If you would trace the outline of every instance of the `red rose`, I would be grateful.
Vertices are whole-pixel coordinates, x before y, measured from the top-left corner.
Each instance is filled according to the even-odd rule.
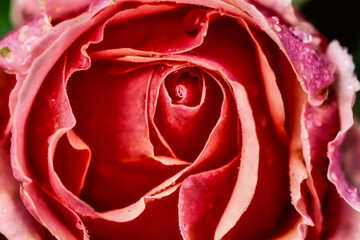
[[[27,210],[44,228],[30,227],[39,237],[65,239],[305,239],[352,238],[360,234],[357,223],[360,200],[354,183],[350,180],[352,173],[339,167],[344,161],[346,133],[353,123],[351,108],[359,84],[353,74],[353,63],[337,42],[328,43],[308,22],[298,18],[289,1],[151,1],[80,1],[72,7],[70,1],[44,1],[41,7],[32,2],[17,1],[14,9],[20,29],[11,33],[0,42],[1,53],[0,64],[9,74],[16,74],[17,82],[10,95],[11,163],[14,176],[20,183],[20,195]],[[13,236],[5,229],[0,222],[0,230],[7,236]]]

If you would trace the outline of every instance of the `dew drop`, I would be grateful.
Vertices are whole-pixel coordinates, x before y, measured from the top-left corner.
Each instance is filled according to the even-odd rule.
[[[81,221],[79,219],[76,223],[76,228],[80,229],[81,231],[83,229],[83,225]]]
[[[275,24],[279,24],[280,22],[278,17],[276,16],[272,16],[271,19],[272,23]]]
[[[337,181],[338,181],[338,179],[335,173],[332,173],[331,176],[332,180]],[[330,149],[329,150],[330,152]]]
[[[297,26],[290,27],[290,31],[298,38],[304,43],[311,43],[312,41],[312,36],[309,31],[305,26],[301,25],[297,25]]]
[[[355,194],[357,192],[356,188],[352,187],[348,187],[350,188],[347,188],[347,193],[351,195]]]
[[[49,101],[49,104],[50,108],[53,108],[51,109],[56,108],[57,102],[56,104],[56,99],[55,98],[51,98]]]

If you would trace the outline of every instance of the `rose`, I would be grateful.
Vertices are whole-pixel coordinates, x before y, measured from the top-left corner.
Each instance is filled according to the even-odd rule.
[[[14,176],[21,184],[20,193],[26,209],[45,227],[37,230],[40,237],[50,233],[58,239],[88,238],[113,239],[260,239],[277,237],[290,238],[354,238],[359,232],[356,223],[359,200],[352,171],[339,168],[348,159],[345,155],[346,132],[352,125],[351,107],[358,84],[353,75],[353,63],[336,41],[328,44],[310,24],[297,17],[289,2],[279,1],[234,2],[220,1],[137,2],[96,1],[87,6],[86,0],[62,13],[61,8],[66,1],[45,2],[41,8],[18,1],[14,11],[22,28],[8,35],[0,44],[2,67],[9,73],[17,73],[17,83],[10,96],[11,159]],[[1,228],[5,235],[11,235]]]

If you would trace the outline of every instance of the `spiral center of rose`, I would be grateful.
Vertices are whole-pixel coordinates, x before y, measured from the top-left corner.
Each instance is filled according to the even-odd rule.
[[[188,72],[183,72],[185,73],[177,74],[174,76],[170,76],[165,82],[165,86],[168,93],[172,101],[172,104],[180,104],[185,105],[191,107],[195,106],[199,104],[201,99],[201,84],[197,76],[193,76]]]

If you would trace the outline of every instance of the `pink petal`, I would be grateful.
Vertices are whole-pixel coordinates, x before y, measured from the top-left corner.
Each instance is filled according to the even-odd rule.
[[[327,166],[326,152],[328,143],[333,140],[338,132],[339,126],[338,111],[335,99],[328,99],[326,103],[322,104],[321,106],[315,107],[307,103],[304,108],[302,117],[303,121],[301,123],[301,134],[302,140],[304,161],[309,175],[307,179],[307,186],[312,197],[312,202],[308,203],[312,205],[310,213],[313,219],[315,225],[311,232],[312,236],[315,236],[321,232],[324,219],[323,220],[322,206],[326,199],[329,188],[328,181],[324,176],[326,176]]]
[[[53,31],[49,31],[36,45],[30,52],[28,57],[25,61],[21,68],[21,73],[29,73],[25,75],[23,74],[17,74],[17,83],[10,97],[10,111],[12,111],[14,128],[12,140],[14,143],[11,148],[12,162],[15,177],[22,181],[30,181],[28,172],[25,161],[24,150],[24,140],[26,120],[24,116],[28,115],[31,108],[31,104],[34,100],[37,93],[42,83],[48,74],[50,68],[54,72],[58,71],[64,73],[66,78],[75,70],[88,67],[89,61],[81,50],[81,47],[91,41],[96,41],[102,34],[96,34],[99,29],[94,29],[90,35],[86,35],[78,40],[68,57],[71,62],[68,69],[64,70],[64,62],[60,61],[54,66],[66,49],[87,29],[91,27],[90,21],[94,22],[102,20],[106,12],[102,14],[98,14],[96,18],[91,19],[97,12],[95,11],[90,13],[86,13],[65,23],[57,25]],[[51,94],[46,97],[46,107],[48,110],[49,102],[53,97]],[[62,78],[62,75],[55,74],[55,79]],[[43,169],[47,164],[39,166],[39,169]],[[84,23],[89,24],[84,27]],[[70,24],[73,28],[68,28]]]
[[[288,57],[296,71],[299,80],[305,92],[308,92],[308,101],[314,105],[319,105],[327,98],[327,90],[326,88],[334,82],[334,77],[335,67],[320,50],[311,44],[311,35],[306,28],[301,26],[301,25],[290,28],[278,22],[278,18],[275,21],[273,17],[268,20],[273,27],[281,42]]]
[[[2,234],[9,239],[41,239],[42,233],[47,230],[41,228],[39,224],[31,216],[24,207],[20,197],[19,192],[20,185],[14,178],[11,170],[9,157],[7,153],[2,149],[0,151],[0,236]]]
[[[90,6],[102,4],[107,4],[112,2],[112,0],[98,0],[94,1],[88,0],[80,0],[76,1],[64,0],[44,0],[40,1],[34,0],[13,0],[11,8],[11,17],[12,21],[15,26],[21,26],[23,25],[44,13],[51,18],[52,21],[56,21],[65,19],[71,17],[84,11],[91,11],[92,9]]]
[[[358,159],[359,154],[360,132],[360,128],[357,122],[353,127],[348,130],[345,135],[340,135],[330,144],[329,149],[329,154],[330,164],[328,172],[328,178],[336,187],[340,196],[345,199],[348,204],[356,210],[360,212],[360,197],[358,193],[360,190],[360,181],[359,179],[360,167]]]
[[[260,8],[261,10],[268,11],[264,9],[269,9],[275,12],[280,18],[285,20],[286,22],[292,24],[290,25],[304,24],[304,22],[300,18],[299,14],[297,14],[296,10],[293,5],[291,0],[252,0],[252,2],[256,5],[260,4],[259,5],[262,7],[266,7],[264,8]]]
[[[323,234],[324,238],[332,240],[343,239],[360,239],[360,213],[355,210],[344,201],[338,194],[335,188],[332,188],[330,194],[328,192],[326,202],[324,206],[326,224],[326,228]]]
[[[15,27],[19,27],[40,16],[43,12],[41,7],[39,1],[35,0],[12,0],[11,3],[11,19],[12,23]]]
[[[28,56],[29,53],[32,48],[51,28],[51,24],[46,16],[42,15],[23,26],[19,29],[13,32],[10,32],[5,38],[0,41],[0,49],[7,51],[0,56],[0,67],[4,68],[7,72],[16,72],[23,63]]]
[[[357,192],[356,183],[351,180],[357,176],[355,175],[357,170],[356,163],[359,160],[352,154],[356,154],[358,147],[355,142],[357,141],[359,133],[357,124],[351,129],[350,129],[353,124],[353,117],[352,108],[355,98],[355,94],[360,88],[359,83],[354,73],[354,65],[351,57],[345,50],[341,48],[338,42],[332,42],[328,49],[328,57],[336,64],[337,68],[336,74],[337,78],[336,86],[340,121],[340,131],[334,141],[331,142],[328,147],[328,155],[330,162],[328,172],[328,178],[336,187],[341,197],[343,197],[349,205],[358,211],[360,211],[360,198]]]
[[[65,207],[55,199],[47,192],[41,190],[41,187],[36,187],[34,183],[24,184],[20,191],[21,197],[25,206],[30,213],[45,227],[50,231],[52,235],[58,239],[88,239],[87,232],[80,218],[71,210]]]

